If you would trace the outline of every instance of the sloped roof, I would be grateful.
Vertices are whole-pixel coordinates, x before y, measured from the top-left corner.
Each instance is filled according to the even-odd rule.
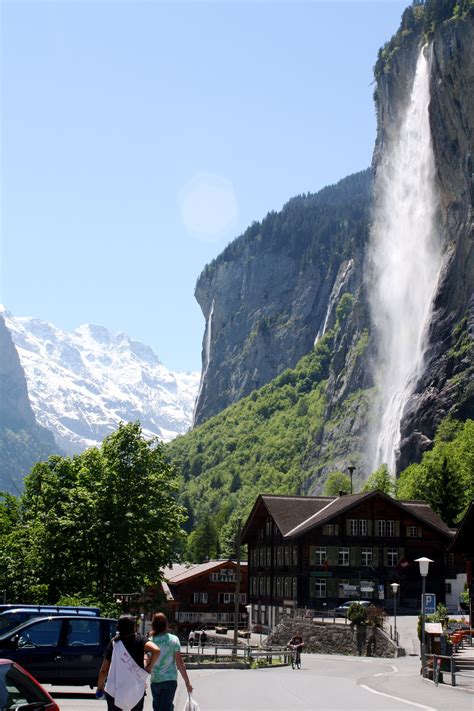
[[[163,579],[169,585],[179,584],[209,571],[222,568],[226,565],[236,566],[236,562],[228,559],[221,560],[213,560],[200,564],[176,564],[163,570]],[[241,567],[247,566],[247,562],[241,562]]]
[[[336,516],[349,510],[362,501],[375,497],[381,497],[425,524],[435,529],[447,537],[452,537],[452,532],[435,511],[425,501],[405,501],[394,499],[381,491],[370,491],[365,493],[351,494],[335,497],[316,497],[269,495],[260,495],[257,500],[244,527],[243,536],[244,541],[254,519],[263,505],[272,517],[284,537],[291,538],[296,537],[312,529],[330,521]]]
[[[452,551],[471,555],[472,557],[474,547],[472,534],[474,527],[474,499],[470,504],[454,537],[450,547]]]

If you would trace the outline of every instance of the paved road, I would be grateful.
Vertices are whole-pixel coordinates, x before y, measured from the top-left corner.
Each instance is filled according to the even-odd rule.
[[[420,679],[418,659],[408,657],[395,660],[363,659],[335,656],[304,654],[302,658],[302,669],[294,671],[290,668],[250,670],[191,670],[190,674],[195,690],[195,696],[202,711],[409,711],[474,711],[474,696],[461,690],[434,686]],[[74,694],[64,699],[64,693],[53,692],[62,710],[106,711],[105,702],[95,700],[93,695],[70,689]],[[176,698],[175,711],[182,711],[186,698],[185,688],[180,681]],[[151,711],[151,701],[148,696],[144,711]]]

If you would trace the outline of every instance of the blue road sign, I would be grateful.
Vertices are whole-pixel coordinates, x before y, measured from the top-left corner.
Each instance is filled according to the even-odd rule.
[[[425,614],[434,614],[436,610],[436,596],[435,594],[425,593],[425,603],[424,607],[425,611]]]

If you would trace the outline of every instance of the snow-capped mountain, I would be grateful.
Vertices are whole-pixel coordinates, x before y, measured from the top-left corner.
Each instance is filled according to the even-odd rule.
[[[6,310],[1,310],[5,323],[11,334],[26,376],[30,401],[38,422],[52,431],[59,446],[69,454],[82,451],[101,442],[103,438],[117,427],[120,422],[140,420],[145,437],[156,435],[165,442],[188,430],[192,423],[193,409],[199,386],[200,373],[172,373],[160,362],[151,348],[130,338],[125,333],[113,333],[102,327],[88,324],[81,326],[71,333],[62,330],[47,322],[32,317],[15,317]]]

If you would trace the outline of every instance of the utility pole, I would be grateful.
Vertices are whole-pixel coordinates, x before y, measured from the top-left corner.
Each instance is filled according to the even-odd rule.
[[[239,609],[240,611],[240,594],[241,572],[241,563],[240,559],[241,555],[240,551],[241,547],[241,519],[240,516],[237,520],[236,547],[236,576],[235,595],[234,618],[234,654],[237,655],[238,637]]]

